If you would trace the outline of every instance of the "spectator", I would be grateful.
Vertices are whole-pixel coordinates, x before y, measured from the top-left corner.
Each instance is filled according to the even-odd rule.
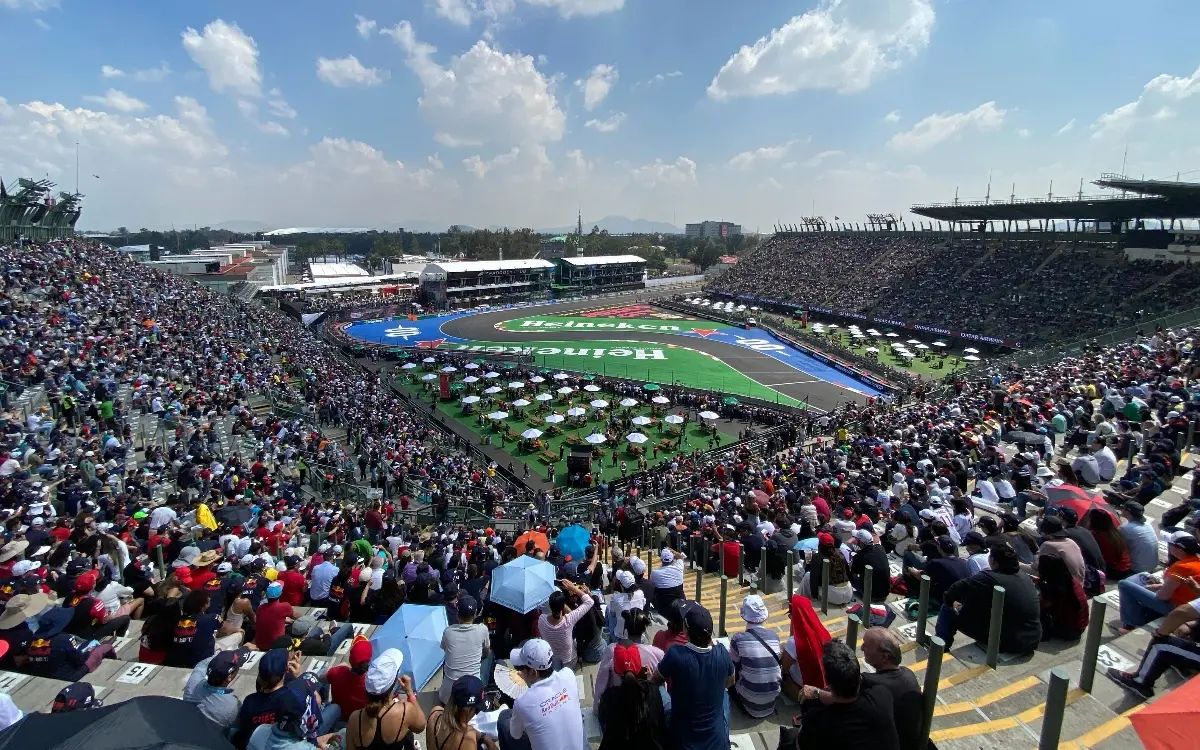
[[[364,707],[353,712],[347,720],[346,740],[349,750],[361,750],[378,747],[403,747],[410,735],[417,735],[426,730],[426,717],[418,702],[409,677],[399,673],[404,655],[397,649],[387,649],[373,659],[367,672],[364,684],[368,700]],[[396,695],[398,686],[405,696],[402,701]]]
[[[1041,639],[1040,610],[1037,590],[1027,576],[1020,572],[1020,564],[1015,552],[1009,545],[992,548],[989,561],[990,569],[958,582],[950,587],[943,598],[937,622],[937,633],[950,649],[955,634],[960,630],[976,641],[986,644],[989,628],[993,590],[996,585],[1005,588],[1005,601],[1000,632],[1000,650],[1009,653],[1024,654],[1034,651]]]
[[[476,599],[468,595],[461,595],[456,604],[458,619],[457,623],[449,626],[442,634],[441,647],[445,653],[442,684],[439,690],[439,700],[444,703],[450,696],[450,690],[459,678],[470,675],[480,679],[491,679],[491,662],[490,635],[486,625],[474,623],[479,609]]]
[[[552,649],[546,641],[534,638],[527,641],[518,649],[513,649],[510,655],[510,662],[529,687],[526,692],[516,699],[511,710],[502,712],[498,720],[499,747],[503,750],[519,750],[526,745],[532,750],[585,750],[586,746],[577,683],[574,673],[566,668],[554,670]]]
[[[744,598],[741,608],[742,619],[747,623],[746,631],[731,636],[729,651],[735,670],[736,679],[730,694],[736,704],[752,718],[762,719],[775,713],[775,701],[781,691],[781,645],[777,633],[763,626],[768,616],[767,606],[760,596],[753,594]]]
[[[446,705],[433,708],[428,717],[426,732],[426,747],[447,750],[460,748],[492,750],[499,750],[495,740],[475,728],[472,722],[477,713],[486,710],[483,683],[479,678],[471,675],[463,675],[453,682]]]
[[[689,603],[684,614],[688,642],[685,646],[672,648],[664,656],[658,667],[659,678],[669,681],[671,702],[669,727],[675,746],[681,750],[724,750],[728,745],[729,725],[727,688],[734,684],[735,676],[733,663],[728,651],[723,646],[712,642],[713,620],[706,609],[697,603]]]
[[[793,596],[790,605],[790,618],[792,637],[787,640],[781,661],[782,689],[791,699],[799,701],[802,688],[807,684],[822,687],[826,686],[821,659],[824,645],[831,640],[830,634],[815,612],[808,598],[798,594]]]
[[[871,531],[864,529],[858,529],[852,533],[852,541],[857,548],[851,562],[851,578],[856,596],[861,599],[865,592],[864,582],[867,565],[872,567],[872,603],[885,602],[890,590],[890,568],[886,552]]]
[[[1146,521],[1143,505],[1135,501],[1128,501],[1121,508],[1121,514],[1125,521],[1117,529],[1128,545],[1132,573],[1150,573],[1158,567],[1158,544],[1156,535],[1151,525]]]
[[[683,589],[685,557],[669,548],[663,548],[660,552],[660,567],[652,572],[649,581],[655,591],[652,600],[654,607],[659,613],[664,614],[670,611],[674,601],[685,598]]]
[[[862,645],[864,660],[875,672],[863,675],[863,685],[865,689],[877,685],[884,687],[891,693],[894,719],[900,750],[926,750],[919,744],[923,705],[923,694],[915,676],[910,669],[901,665],[902,654],[901,645],[895,633],[884,627],[870,627],[863,635]]]
[[[353,712],[366,706],[367,698],[365,683],[366,674],[372,659],[372,645],[365,637],[356,636],[351,644],[348,654],[348,663],[336,665],[328,669],[322,678],[330,687],[330,701],[340,708],[340,721],[345,722]]]
[[[268,585],[266,591],[267,602],[259,607],[255,614],[256,625],[255,642],[260,650],[269,650],[276,641],[283,637],[289,624],[293,621],[294,611],[291,605],[281,599],[284,588],[280,582],[276,581]]]
[[[1200,665],[1200,630],[1194,624],[1200,617],[1200,597],[1177,607],[1168,614],[1159,628],[1153,633],[1151,641],[1136,670],[1131,673],[1108,667],[1106,672],[1109,677],[1147,701],[1154,696],[1154,684],[1173,666],[1186,673],[1196,670]]]
[[[225,729],[231,729],[236,726],[240,708],[240,701],[230,688],[250,652],[246,648],[234,651],[222,651],[197,664],[189,677],[183,693],[183,700],[195,704],[204,716]]]
[[[568,580],[564,579],[559,582],[560,589],[551,593],[548,604],[550,612],[539,617],[538,632],[543,639],[550,643],[556,659],[564,666],[574,669],[577,665],[574,631],[577,623],[590,612],[594,603],[590,592]],[[572,608],[568,603],[568,596],[575,603]]]
[[[1037,586],[1040,599],[1042,640],[1054,638],[1071,641],[1078,640],[1087,626],[1089,616],[1087,599],[1080,581],[1071,574],[1062,558],[1056,557],[1041,558],[1038,573]]]
[[[798,747],[809,748],[837,747],[852,750],[899,750],[900,746],[891,694],[888,687],[880,684],[868,684],[863,681],[857,658],[848,646],[835,639],[824,646],[822,660],[823,672],[828,684],[828,690],[809,685],[803,688],[802,721],[798,742]]]
[[[1159,575],[1140,573],[1123,579],[1118,585],[1122,626],[1119,631],[1124,634],[1161,616],[1165,615],[1173,609],[1196,598],[1200,590],[1200,544],[1195,537],[1186,532],[1179,531],[1172,534],[1168,543],[1168,556],[1171,561],[1164,573]]]
[[[664,750],[667,746],[666,717],[660,689],[649,680],[651,670],[643,665],[640,649],[632,645],[616,646],[611,666],[617,679],[610,689],[605,690],[598,701],[597,714],[603,730],[600,747],[604,750],[617,749]]]

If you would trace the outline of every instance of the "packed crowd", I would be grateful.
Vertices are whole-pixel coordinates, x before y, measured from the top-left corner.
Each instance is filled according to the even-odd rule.
[[[1172,302],[1188,299],[1200,289],[1200,268],[1152,261],[1128,261],[1111,247],[1093,242],[1064,243],[1024,238],[992,240],[882,233],[872,234],[815,234],[773,238],[710,284],[713,291],[777,299],[789,303],[911,321],[1016,340],[1026,344],[1061,338],[1065,331],[1076,337],[1106,328],[1127,325],[1153,315],[1168,312]]]
[[[221,297],[79,241],[1,250],[0,339],[10,402],[29,389],[47,405],[5,414],[0,479],[5,541],[0,550],[0,668],[76,683],[114,653],[113,639],[141,619],[138,660],[194,670],[183,697],[224,728],[239,748],[401,747],[420,734],[435,748],[487,745],[512,750],[581,749],[587,744],[574,668],[598,662],[594,704],[606,747],[727,748],[732,710],[760,719],[777,712],[781,694],[801,704],[800,747],[837,740],[851,747],[917,748],[919,690],[890,631],[871,629],[862,645],[875,674],[862,675],[856,655],[826,632],[812,608],[828,560],[830,603],[849,604],[870,586],[874,604],[929,577],[940,637],[986,638],[993,586],[1007,589],[1001,650],[1027,654],[1045,639],[1078,639],[1087,622],[1087,598],[1119,579],[1122,627],[1133,628],[1166,616],[1138,673],[1111,676],[1144,696],[1170,664],[1200,664],[1200,648],[1183,624],[1200,618],[1198,483],[1155,529],[1144,510],[1184,471],[1180,456],[1200,412],[1197,331],[1159,331],[1134,344],[1100,349],[1040,369],[996,371],[934,399],[855,406],[775,421],[762,449],[673,458],[600,495],[602,521],[579,556],[569,555],[535,507],[528,541],[484,527],[445,524],[415,529],[402,509],[415,488],[457,502],[499,490],[490,473],[445,444],[381,384],[283,316]],[[424,714],[396,649],[375,652],[350,623],[382,623],[407,603],[443,606],[447,616],[439,707]],[[767,627],[767,600],[752,594],[741,603],[745,630],[717,644],[710,612],[683,597],[684,569],[691,563],[737,576],[744,570],[763,593],[780,592],[793,559],[800,589],[787,605],[793,635],[786,640]],[[554,566],[555,592],[522,613],[491,598],[494,571],[527,555]],[[342,470],[374,477],[381,497],[367,506],[346,507],[311,489],[309,478]],[[313,421],[254,415],[248,400],[261,392],[304,406]],[[653,570],[642,558],[602,554],[608,532],[660,550]],[[301,655],[332,655],[349,639],[348,662],[319,675],[301,671]],[[240,699],[229,689],[252,650],[260,651],[255,691]],[[63,711],[88,705],[87,688],[72,684],[60,701]],[[248,456],[221,448],[225,430],[255,445]],[[347,447],[327,439],[324,427],[347,429]],[[1079,491],[1103,487],[1105,499],[1070,500]],[[649,493],[672,501],[651,510],[637,501]],[[1160,572],[1159,533],[1168,539],[1168,568]],[[488,687],[527,685],[504,700]]]

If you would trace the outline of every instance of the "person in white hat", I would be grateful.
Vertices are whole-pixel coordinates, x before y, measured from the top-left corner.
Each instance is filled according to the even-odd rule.
[[[513,649],[510,655],[511,664],[529,686],[525,693],[515,699],[512,710],[501,713],[497,723],[501,747],[522,747],[522,738],[527,738],[530,750],[585,750],[588,746],[584,732],[576,676],[570,669],[563,668],[556,671],[551,645],[542,639],[529,639],[518,649]]]
[[[349,748],[384,747],[403,747],[410,734],[417,735],[426,729],[426,717],[417,700],[411,677],[399,673],[405,657],[399,649],[389,648],[376,656],[368,668],[364,681],[367,700],[365,707],[352,712],[347,720],[347,740]],[[398,693],[403,693],[403,700]]]
[[[743,600],[740,613],[747,626],[745,631],[731,636],[729,651],[735,668],[736,680],[731,695],[736,705],[752,718],[764,718],[775,713],[775,701],[781,691],[782,680],[781,661],[782,648],[778,634],[764,626],[769,614],[767,607],[762,597],[752,593]]]

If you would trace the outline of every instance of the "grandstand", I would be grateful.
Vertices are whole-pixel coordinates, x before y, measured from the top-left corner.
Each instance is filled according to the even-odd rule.
[[[449,304],[470,305],[500,301],[533,300],[544,296],[550,287],[554,265],[547,261],[531,259],[488,261],[439,261],[428,264],[421,273],[421,302],[434,309],[441,309]]]
[[[21,178],[17,182],[17,190],[10,193],[0,181],[0,242],[8,242],[22,238],[33,241],[42,241],[71,236],[81,213],[80,202],[82,194],[61,192],[56,199],[50,194],[55,184],[47,180],[33,180]]]
[[[573,293],[582,293],[640,288],[645,281],[646,269],[646,261],[637,255],[621,255],[619,256],[565,256],[556,259],[556,278],[555,289]]]

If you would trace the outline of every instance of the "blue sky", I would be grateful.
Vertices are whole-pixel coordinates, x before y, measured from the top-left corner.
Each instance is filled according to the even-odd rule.
[[[1195,133],[1200,71],[1193,35],[1200,5],[1151,2],[1131,17],[1128,4],[1110,1],[831,0],[800,2],[705,0],[385,0],[354,2],[134,2],[103,0],[0,0],[0,46],[7,54],[0,94],[0,177],[45,176],[73,188],[75,142],[79,141],[88,228],[205,224],[239,218],[289,225],[443,226],[452,223],[543,227],[569,224],[580,205],[587,221],[609,214],[673,221],[723,218],[762,228],[812,213],[860,219],[867,212],[904,212],[915,202],[984,196],[990,172],[994,196],[1057,193],[1078,191],[1080,179],[1120,169],[1127,148],[1130,175],[1200,177],[1200,142]]]

